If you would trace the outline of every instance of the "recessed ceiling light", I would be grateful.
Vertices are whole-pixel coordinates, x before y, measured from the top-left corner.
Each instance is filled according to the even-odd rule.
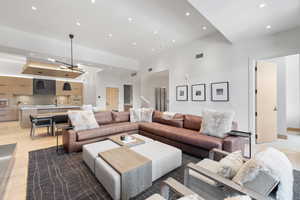
[[[150,50],[153,52],[156,50],[153,48]]]
[[[130,22],[134,21],[133,20],[133,18],[129,17],[128,20]]]
[[[48,58],[47,60],[51,62],[55,62],[56,60],[52,58]]]
[[[177,41],[173,39],[172,42],[175,43]]]
[[[260,5],[259,3],[259,8],[263,8],[267,6],[266,5],[265,3],[261,3]]]
[[[273,27],[271,25],[267,25],[266,28],[267,29],[271,29]]]
[[[80,22],[76,22],[76,25],[79,26],[81,25]]]
[[[158,33],[158,31],[156,30],[153,32],[156,36]]]
[[[207,30],[207,27],[205,26],[202,27],[203,30]]]
[[[31,6],[32,10],[37,10],[37,7],[33,6],[32,7]]]
[[[95,1],[96,0],[91,0],[91,4],[92,2],[94,5]]]
[[[138,44],[135,42],[133,42],[132,45],[135,46]]]
[[[190,16],[191,14],[188,12],[185,13],[186,16]]]
[[[111,38],[113,36],[110,32],[110,34],[108,34],[108,37]]]

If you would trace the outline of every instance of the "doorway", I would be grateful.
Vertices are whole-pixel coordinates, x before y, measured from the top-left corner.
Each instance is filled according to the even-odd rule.
[[[256,140],[255,151],[258,152],[267,147],[273,147],[286,154],[295,169],[300,169],[300,148],[299,150],[300,142],[300,54],[292,55],[256,61],[255,80],[255,86],[253,91],[255,94],[254,103],[255,101],[254,111],[252,116],[255,116],[255,123]]]
[[[164,86],[164,88],[155,88],[155,108],[156,110],[164,112],[167,111],[167,90]]]
[[[111,111],[118,111],[119,109],[119,88],[108,88],[110,87],[106,88],[106,110]]]
[[[263,61],[259,61],[256,65],[256,88],[255,92],[256,96],[256,113],[255,111],[256,119],[256,132],[257,136],[256,141],[258,143],[274,142],[277,138],[277,69],[278,67],[276,63],[269,62]]]
[[[133,106],[133,86],[131,85],[124,85],[124,111],[129,111],[131,107],[132,108]]]

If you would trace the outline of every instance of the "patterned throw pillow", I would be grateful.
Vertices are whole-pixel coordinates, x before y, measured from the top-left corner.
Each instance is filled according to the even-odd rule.
[[[233,112],[220,112],[212,110],[203,110],[202,113],[202,122],[201,126],[200,133],[221,138],[225,138],[227,135],[227,133],[231,131],[232,127],[232,125],[235,113]]]
[[[73,126],[75,131],[87,130],[90,129],[99,128],[99,126],[92,111],[68,111],[68,116]]]

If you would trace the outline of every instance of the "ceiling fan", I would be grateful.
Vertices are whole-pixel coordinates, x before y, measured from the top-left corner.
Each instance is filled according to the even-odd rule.
[[[50,58],[49,60],[48,58],[49,61],[54,62],[62,65],[60,67],[63,69],[68,69],[72,71],[80,72],[81,73],[85,73],[85,71],[78,65],[80,64],[75,65],[74,63],[73,56],[73,42],[74,36],[73,34],[69,34],[69,36],[71,44],[71,63],[69,63],[65,62]]]

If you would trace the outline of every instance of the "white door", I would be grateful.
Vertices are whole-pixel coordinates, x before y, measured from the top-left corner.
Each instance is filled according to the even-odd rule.
[[[273,63],[262,62],[258,62],[257,65],[256,79],[257,83],[256,106],[256,110],[257,114],[256,121],[257,143],[261,143],[272,142],[277,139],[277,65]]]

